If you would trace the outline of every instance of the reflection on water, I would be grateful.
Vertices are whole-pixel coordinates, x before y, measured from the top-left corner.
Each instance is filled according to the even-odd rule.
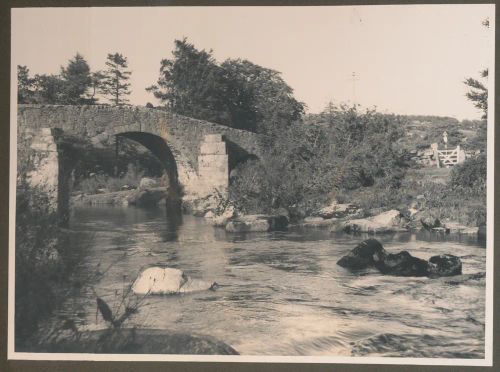
[[[253,234],[230,234],[209,225],[202,218],[170,213],[164,208],[149,209],[88,207],[75,209],[71,229],[94,233],[94,243],[83,263],[84,271],[90,272],[97,266],[110,268],[94,287],[97,294],[115,307],[121,290],[135,279],[143,267],[151,265],[164,265],[182,269],[192,277],[217,282],[220,286],[217,290],[178,296],[149,297],[131,321],[130,326],[159,328],[210,335],[228,343],[242,354],[273,355],[329,355],[484,358],[485,248],[474,239],[432,235],[428,233],[383,235],[380,239],[388,251],[408,250],[411,254],[424,259],[436,254],[451,253],[462,258],[464,275],[451,278],[428,279],[384,276],[374,270],[352,273],[336,265],[336,261],[366,237],[331,233],[325,230],[309,230],[291,229],[285,232]],[[78,324],[81,328],[94,329],[105,325],[95,317],[95,298],[92,291],[85,291],[79,296],[68,300],[62,312],[72,316],[79,314]],[[74,241],[75,249],[79,249],[79,241]]]

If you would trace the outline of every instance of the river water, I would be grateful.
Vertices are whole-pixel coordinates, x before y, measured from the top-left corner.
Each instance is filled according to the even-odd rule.
[[[67,301],[57,315],[75,316],[80,329],[96,329],[105,327],[104,321],[96,315],[96,293],[114,309],[121,301],[123,290],[136,278],[142,268],[152,265],[164,265],[184,270],[190,277],[218,282],[218,290],[171,296],[150,296],[144,299],[137,313],[127,322],[127,326],[165,329],[213,336],[229,344],[243,355],[316,355],[484,358],[485,282],[485,246],[475,240],[407,233],[378,237],[389,252],[405,250],[418,257],[426,259],[435,254],[451,253],[462,258],[464,276],[434,279],[383,276],[374,270],[353,273],[336,265],[336,261],[366,237],[331,233],[326,230],[303,230],[291,228],[285,232],[245,234],[230,234],[221,229],[210,226],[204,219],[185,215],[179,220],[170,221],[164,208],[142,209],[128,207],[76,207],[71,218],[71,229],[90,234],[92,239],[75,239],[72,249],[85,251],[79,272],[83,279],[98,269],[104,274],[93,285],[93,290],[84,290]]]

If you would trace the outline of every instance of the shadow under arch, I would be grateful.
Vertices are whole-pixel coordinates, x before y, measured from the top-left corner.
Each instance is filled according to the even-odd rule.
[[[160,162],[163,166],[168,177],[169,183],[169,194],[173,197],[181,197],[181,187],[179,182],[177,164],[174,156],[170,148],[164,139],[159,136],[153,134],[141,132],[126,132],[117,134],[116,137],[124,137],[139,143],[150,151]]]
[[[228,165],[229,173],[239,165],[244,163],[250,160],[259,160],[259,157],[254,154],[250,153],[246,150],[237,144],[231,141],[224,137],[223,138],[225,142],[228,156]]]
[[[170,233],[170,240],[175,240],[177,228],[182,224],[182,188],[179,182],[177,163],[175,158],[170,148],[165,140],[159,136],[153,134],[142,132],[124,132],[114,135],[117,137],[123,137],[139,143],[150,151],[160,162],[163,166],[168,177],[169,182],[166,201],[167,222]]]

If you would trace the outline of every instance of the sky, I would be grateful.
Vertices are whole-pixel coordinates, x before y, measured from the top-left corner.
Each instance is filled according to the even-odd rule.
[[[472,5],[333,6],[327,7],[148,7],[126,8],[44,8],[12,9],[12,65],[27,65],[32,74],[57,73],[78,51],[87,60],[92,70],[103,69],[107,54],[118,52],[127,57],[132,73],[130,103],[140,105],[160,103],[144,88],[155,83],[159,75],[160,60],[171,57],[175,39],[186,37],[199,49],[211,50],[218,63],[228,58],[241,58],[281,72],[284,79],[293,89],[295,97],[306,104],[308,112],[318,113],[331,101],[335,103],[355,103],[367,108],[376,107],[379,111],[406,114],[450,116],[460,119],[478,119],[482,114],[465,98],[466,88],[463,82],[467,77],[479,77],[479,72],[494,63],[494,5]],[[490,19],[490,29],[481,24],[486,18]]]

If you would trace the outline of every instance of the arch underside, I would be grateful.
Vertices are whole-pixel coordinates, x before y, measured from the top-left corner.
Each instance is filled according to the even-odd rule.
[[[163,138],[153,134],[142,132],[125,132],[116,134],[116,136],[127,138],[139,143],[148,149],[162,164],[168,177],[170,192],[179,192],[180,188],[178,170],[177,162],[170,148]]]

